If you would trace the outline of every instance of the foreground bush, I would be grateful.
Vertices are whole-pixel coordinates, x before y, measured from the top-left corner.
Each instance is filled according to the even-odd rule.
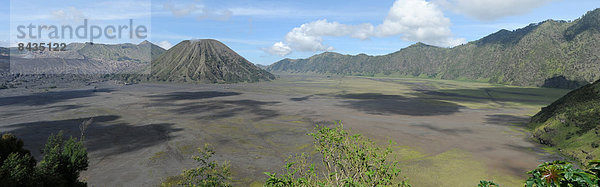
[[[0,186],[84,186],[87,184],[79,181],[79,173],[87,169],[88,165],[87,151],[82,142],[72,138],[66,139],[61,131],[55,135],[51,135],[42,151],[43,155],[42,161],[36,165],[36,161],[31,155],[28,150],[23,149],[23,141],[10,134],[4,134],[0,142],[1,149],[0,156],[2,165],[0,167]]]
[[[231,186],[229,182],[231,179],[231,175],[229,167],[229,163],[225,162],[221,164],[215,161],[211,161],[210,159],[215,153],[210,145],[206,144],[203,149],[197,148],[200,155],[191,157],[196,160],[199,166],[196,168],[185,170],[180,175],[176,176],[168,177],[160,186],[173,186],[177,185],[192,186],[204,186],[209,187],[218,186],[220,187]]]
[[[525,183],[525,186],[530,187],[544,187],[548,186],[552,187],[567,186],[600,186],[600,181],[599,177],[600,173],[600,161],[592,161],[590,165],[592,169],[589,171],[584,171],[580,169],[573,168],[572,164],[564,161],[554,161],[552,162],[547,162],[540,165],[535,169],[529,172],[530,176]]]
[[[270,177],[266,182],[265,186],[410,186],[407,181],[399,178],[400,172],[397,162],[390,161],[389,155],[392,153],[392,142],[385,148],[381,148],[369,139],[364,137],[359,134],[351,135],[343,129],[343,125],[340,122],[335,128],[321,127],[317,126],[314,133],[308,134],[313,137],[316,151],[320,153],[322,157],[319,167],[311,162],[311,157],[306,154],[301,154],[294,157],[290,157],[285,165],[283,174],[265,172]]]
[[[574,168],[570,162],[558,161],[546,162],[540,165],[535,169],[528,172],[531,176],[526,180],[524,186],[527,187],[595,187],[600,187],[600,160],[595,160],[590,162],[589,165],[590,170],[586,171]],[[500,186],[490,181],[480,181],[479,187],[495,187]]]

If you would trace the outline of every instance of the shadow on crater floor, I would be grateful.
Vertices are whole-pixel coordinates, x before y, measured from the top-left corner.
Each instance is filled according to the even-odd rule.
[[[422,128],[430,130],[447,135],[452,135],[457,136],[461,134],[470,133],[474,132],[473,131],[469,129],[463,128],[458,129],[454,128],[455,129],[449,128],[451,129],[442,128],[435,126],[431,124],[415,124],[410,126]]]
[[[342,106],[362,111],[370,114],[383,115],[395,115],[393,114],[401,115],[422,116],[445,115],[456,113],[462,106],[452,103],[433,99],[423,100],[419,98],[409,98],[397,95],[388,95],[376,93],[364,93],[360,94],[344,94],[336,96],[339,98],[344,99]]]
[[[188,100],[206,99],[211,98],[222,97],[240,95],[240,93],[236,92],[229,92],[207,91],[200,91],[198,92],[173,92],[166,94],[155,95],[147,96],[147,97],[151,98],[155,101],[167,101]]]
[[[496,114],[494,115],[486,115],[486,123],[489,124],[499,125],[508,126],[519,126],[524,125],[528,122],[530,118],[525,116],[518,116],[503,114]]]
[[[141,125],[133,125],[119,121],[120,116],[114,115],[93,116],[93,122],[86,131],[85,136],[85,145],[89,152],[97,152],[107,156],[114,155],[137,150],[152,146],[168,140],[172,136],[171,132],[181,131],[182,129],[173,127],[174,124],[168,123],[161,123]],[[90,118],[77,118],[73,119],[48,121],[42,121],[9,125],[2,127],[11,129],[5,132],[11,133],[24,140],[26,148],[30,150],[36,158],[39,158],[41,149],[50,134],[54,134],[62,130],[67,136],[71,136],[79,138],[81,134],[79,127],[81,123]]]
[[[232,92],[204,91],[206,92],[175,92],[162,95],[153,95],[148,97],[156,98],[152,102],[146,106],[151,107],[159,107],[179,115],[183,114],[188,115],[195,115],[196,119],[209,120],[214,120],[221,119],[243,114],[250,114],[254,116],[252,120],[260,120],[272,118],[280,115],[278,111],[265,108],[265,107],[277,104],[281,102],[262,101],[246,99],[234,100],[223,100],[219,99],[205,100],[201,100],[204,99],[240,95],[240,93]],[[172,101],[183,101],[176,103]]]
[[[46,92],[30,94],[31,95],[18,96],[0,97],[0,106],[18,105],[25,106],[38,106],[52,104],[65,101],[72,99],[90,97],[100,92],[110,92],[114,90],[110,89],[103,89],[91,90],[86,90],[61,91]]]

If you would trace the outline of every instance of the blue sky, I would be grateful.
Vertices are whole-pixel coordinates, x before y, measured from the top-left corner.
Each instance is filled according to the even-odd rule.
[[[11,0],[0,2],[1,17],[0,32],[0,45],[6,46],[14,43],[15,25],[32,23],[37,24],[58,24],[66,22],[80,22],[77,18],[82,17],[95,20],[94,24],[105,26],[111,24],[123,24],[129,19],[133,19],[139,24],[147,25],[150,31],[148,39],[154,43],[164,46],[174,45],[183,40],[211,38],[219,40],[252,62],[262,64],[270,64],[284,58],[304,58],[326,51],[332,51],[345,54],[354,54],[365,53],[371,55],[378,55],[390,53],[420,41],[426,43],[439,46],[448,47],[475,40],[502,29],[511,30],[549,19],[562,20],[573,20],[581,16],[586,12],[600,7],[600,0],[445,0],[387,0],[365,1],[335,0],[321,1],[311,0],[306,1],[264,0],[259,1],[243,0],[130,0],[120,1],[116,0],[100,1],[85,0],[77,1],[23,1]],[[119,40],[97,39],[102,43],[112,43],[129,42]],[[131,39],[132,44],[140,41]]]

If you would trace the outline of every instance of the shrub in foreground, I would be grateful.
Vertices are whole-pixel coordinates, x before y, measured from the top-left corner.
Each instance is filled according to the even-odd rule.
[[[480,181],[480,183],[476,186],[479,187],[498,187],[499,185],[491,181]]]
[[[540,165],[535,169],[529,172],[530,176],[525,183],[525,186],[530,187],[542,187],[549,186],[553,187],[564,186],[599,186],[599,180],[598,175],[600,175],[598,172],[600,162],[596,161],[591,162],[592,170],[588,171],[584,171],[580,169],[573,168],[573,164],[563,161],[555,161],[551,162],[547,162]]]
[[[364,137],[359,134],[351,135],[343,129],[343,125],[339,122],[334,129],[323,126],[317,126],[314,133],[309,134],[314,138],[315,149],[320,155],[322,159],[319,166],[312,163],[310,155],[304,154],[292,156],[287,160],[282,174],[265,172],[270,177],[266,182],[265,186],[410,186],[407,181],[400,178],[400,169],[398,163],[390,160],[390,155],[393,151],[392,146],[392,141],[386,148],[381,148],[369,139]]]
[[[180,175],[176,176],[169,177],[162,182],[161,186],[173,186],[177,185],[190,186],[202,186],[211,187],[215,186],[222,187],[231,186],[229,182],[231,181],[231,173],[229,168],[229,164],[226,162],[220,164],[213,160],[212,162],[210,159],[215,153],[212,148],[209,144],[205,144],[204,148],[198,148],[199,155],[191,157],[198,163],[198,167],[196,168],[185,170]]]

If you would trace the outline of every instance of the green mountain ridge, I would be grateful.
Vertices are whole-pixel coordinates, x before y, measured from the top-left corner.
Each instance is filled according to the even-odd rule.
[[[344,55],[336,53],[327,52],[304,59],[284,59],[269,66],[267,71],[276,72],[304,73],[309,72],[325,74],[358,75],[388,75],[415,76],[445,79],[461,79],[480,80],[494,83],[509,84],[523,86],[539,86],[569,88],[575,88],[591,82],[600,78],[600,20],[600,9],[596,9],[571,22],[550,20],[545,21],[512,31],[502,30],[475,41],[451,48],[444,48],[427,45],[420,42],[390,54],[378,56],[356,55]],[[562,76],[570,83],[555,83],[547,84],[548,80],[563,80],[554,78]]]
[[[256,66],[219,41],[210,39],[205,39],[201,40],[186,40],[179,43],[168,50],[152,62],[151,76],[149,80],[163,81],[186,82],[228,83],[266,81],[275,79],[274,75]]]
[[[593,84],[589,84],[572,91],[548,106],[541,109],[541,111],[531,118],[530,126],[533,130],[533,137],[541,143],[552,146],[557,147],[562,153],[574,158],[582,163],[586,163],[591,160],[600,159],[600,79]]]

